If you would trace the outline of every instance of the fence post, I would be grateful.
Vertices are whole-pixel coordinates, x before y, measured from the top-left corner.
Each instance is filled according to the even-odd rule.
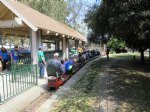
[[[2,97],[0,92],[0,105],[2,102]]]
[[[36,85],[38,85],[38,77],[37,68],[38,70],[37,64],[35,65],[36,69]]]

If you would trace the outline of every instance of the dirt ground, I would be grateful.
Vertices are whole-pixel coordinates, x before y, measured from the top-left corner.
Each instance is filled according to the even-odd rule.
[[[141,64],[137,61],[133,61],[131,57],[126,57],[120,56],[122,57],[115,57],[108,61],[104,58],[101,59],[94,62],[83,76],[71,89],[71,90],[64,94],[64,96],[58,101],[53,104],[53,108],[49,111],[52,112],[150,112],[150,68],[149,70],[150,64]]]

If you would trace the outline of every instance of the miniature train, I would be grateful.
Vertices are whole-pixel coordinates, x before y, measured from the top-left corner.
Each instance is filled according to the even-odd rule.
[[[61,74],[57,67],[53,65],[49,64],[48,64],[47,68],[48,80],[48,89],[52,88],[56,89],[61,85],[65,83],[63,82],[65,82],[76,72],[89,61],[94,59],[100,56],[100,52],[97,50],[88,51],[90,50],[87,51],[82,53],[77,54],[79,55],[77,56],[76,57],[76,64],[77,65],[73,66],[72,71],[71,73],[67,73],[60,75]]]

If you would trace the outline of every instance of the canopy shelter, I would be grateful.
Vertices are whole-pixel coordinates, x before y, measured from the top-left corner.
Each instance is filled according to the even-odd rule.
[[[83,35],[71,28],[66,25],[51,18],[29,7],[17,1],[1,0],[0,1],[0,37],[3,35],[10,35],[19,36],[30,37],[31,41],[31,51],[33,62],[35,63],[37,62],[36,57],[36,53],[38,49],[38,46],[41,45],[41,39],[44,38],[48,37],[57,38],[63,40],[63,58],[68,57],[68,39],[70,38],[75,40],[76,42],[76,46],[79,41],[86,41],[86,39]]]

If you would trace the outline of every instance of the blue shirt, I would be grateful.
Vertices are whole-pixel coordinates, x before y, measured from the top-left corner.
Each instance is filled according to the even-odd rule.
[[[3,60],[8,60],[8,52],[7,51],[5,52],[0,51],[0,55],[1,55]]]
[[[49,64],[53,65],[58,68],[61,72],[64,72],[64,70],[61,65],[62,65],[60,61],[57,59],[51,59],[50,61],[49,59]]]
[[[70,65],[71,67],[74,63],[72,59],[69,60],[64,62],[65,67],[67,71],[70,70]]]
[[[17,50],[11,50],[11,52],[13,60],[19,60],[19,51]]]

